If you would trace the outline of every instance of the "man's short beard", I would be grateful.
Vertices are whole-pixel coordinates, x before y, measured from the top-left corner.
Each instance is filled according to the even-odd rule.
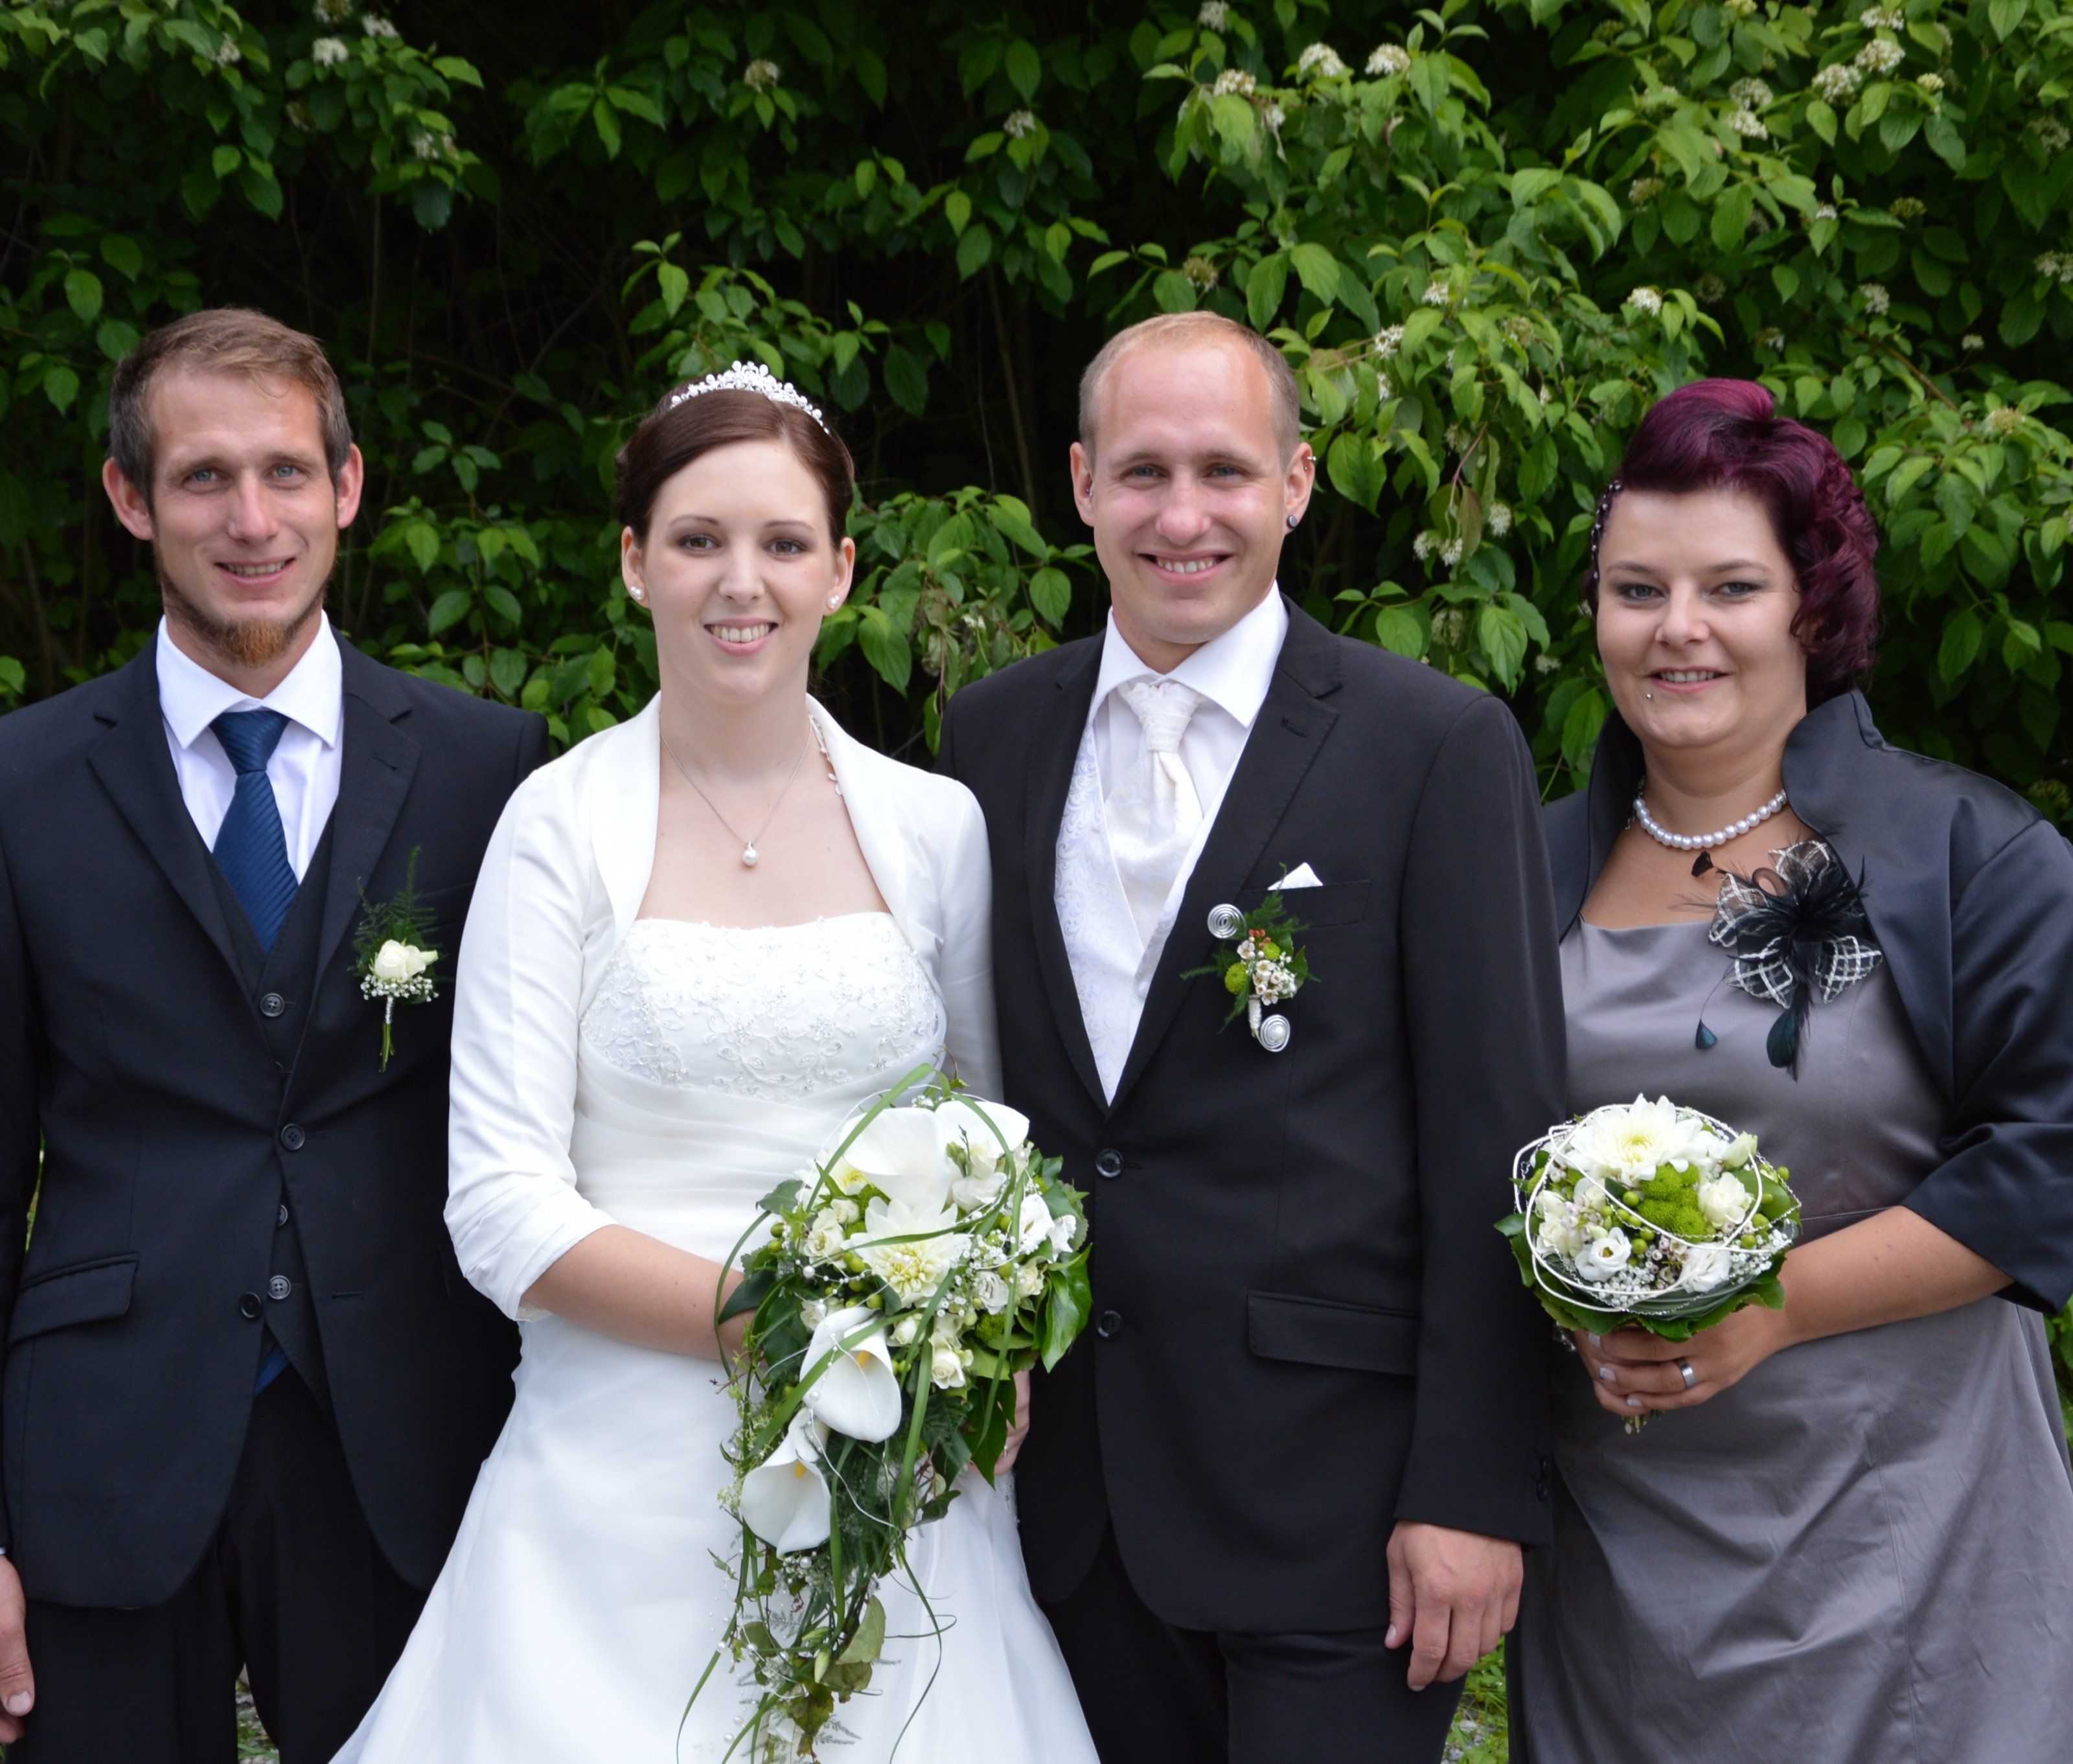
[[[215,616],[181,588],[160,564],[158,570],[163,602],[168,618],[183,627],[225,663],[241,669],[262,668],[276,662],[303,632],[324,605],[329,583],[328,575],[304,606],[285,619],[256,618],[228,621]]]

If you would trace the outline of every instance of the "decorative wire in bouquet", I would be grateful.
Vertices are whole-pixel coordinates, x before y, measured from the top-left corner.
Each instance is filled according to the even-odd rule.
[[[1785,1302],[1778,1271],[1799,1234],[1800,1206],[1787,1185],[1788,1172],[1760,1156],[1756,1139],[1695,1109],[1639,1095],[1632,1104],[1607,1105],[1554,1128],[1518,1152],[1512,1179],[1517,1210],[1498,1225],[1510,1241],[1527,1284],[1560,1328],[1600,1334],[1630,1326],[1681,1342],[1753,1302],[1778,1309]],[[1638,1432],[1647,1416],[1630,1418],[1627,1431]]]
[[[812,1757],[839,1704],[867,1689],[888,1637],[880,1582],[904,1572],[911,1531],[947,1511],[967,1464],[990,1480],[1015,1418],[1015,1375],[1039,1363],[1053,1367],[1084,1327],[1090,1303],[1083,1198],[1027,1138],[1027,1119],[1002,1105],[964,1097],[932,1066],[921,1066],[844,1128],[820,1160],[764,1197],[756,1222],[735,1247],[745,1276],[719,1314],[751,1318],[729,1379],[739,1420],[727,1455],[737,1476],[724,1498],[742,1523],[739,1552],[721,1565],[736,1582],[735,1606],[723,1642],[691,1694],[694,1703],[726,1654],[756,1701],[733,1746],[755,1764]],[[914,1589],[938,1642],[942,1630],[918,1584]]]

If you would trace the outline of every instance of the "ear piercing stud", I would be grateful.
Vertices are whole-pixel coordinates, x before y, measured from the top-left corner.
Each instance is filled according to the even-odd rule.
[[[1296,529],[1299,524],[1299,516],[1290,514],[1286,517],[1286,528],[1292,532]]]

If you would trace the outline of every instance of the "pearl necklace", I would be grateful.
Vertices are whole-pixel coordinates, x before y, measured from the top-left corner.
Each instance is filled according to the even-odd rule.
[[[1727,843],[1754,829],[1779,813],[1788,803],[1788,793],[1782,789],[1758,809],[1721,830],[1706,835],[1682,835],[1668,832],[1653,818],[1646,805],[1645,789],[1638,792],[1633,805],[1635,820],[1649,836],[1665,847],[1684,851],[1707,851]]]

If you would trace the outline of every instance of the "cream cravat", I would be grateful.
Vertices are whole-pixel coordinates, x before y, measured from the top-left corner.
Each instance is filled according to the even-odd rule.
[[[1140,678],[1115,689],[1142,724],[1146,748],[1141,763],[1124,779],[1106,807],[1111,854],[1141,938],[1149,942],[1176,876],[1199,830],[1203,812],[1198,794],[1179,751],[1181,740],[1202,697],[1193,689],[1172,680]]]

